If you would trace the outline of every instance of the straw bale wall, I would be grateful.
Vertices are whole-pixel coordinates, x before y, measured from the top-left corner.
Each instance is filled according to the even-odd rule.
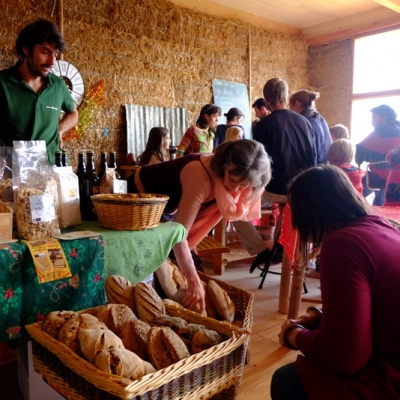
[[[322,98],[326,89],[331,91],[333,83],[329,76],[330,87],[324,81],[325,74],[319,71],[320,63],[308,63],[308,57],[324,59],[326,69],[333,60],[322,49],[308,52],[308,45],[297,37],[275,32],[270,32],[238,20],[229,20],[178,7],[165,0],[99,0],[95,1],[75,0],[64,0],[62,22],[59,17],[58,2],[47,0],[0,0],[0,69],[6,68],[15,63],[14,46],[19,31],[27,24],[40,17],[62,23],[67,49],[63,58],[78,68],[84,80],[86,92],[103,79],[105,86],[104,98],[105,102],[104,108],[98,111],[82,137],[66,142],[72,163],[76,166],[77,152],[93,149],[98,158],[101,151],[117,150],[118,154],[118,164],[124,164],[126,152],[126,127],[124,107],[127,103],[166,107],[185,107],[188,111],[190,123],[194,123],[202,106],[212,100],[212,78],[245,83],[250,89],[250,103],[262,95],[263,86],[266,80],[275,76],[283,78],[288,82],[291,91],[310,87],[310,82],[320,90]],[[309,64],[316,79],[309,80]],[[326,107],[321,98],[320,109]]]

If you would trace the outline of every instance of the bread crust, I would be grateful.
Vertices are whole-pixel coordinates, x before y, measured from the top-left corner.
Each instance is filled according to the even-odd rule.
[[[229,322],[233,322],[235,315],[235,305],[232,300],[231,300],[227,291],[219,286],[215,281],[209,280],[207,284],[207,291],[215,308],[220,316],[225,320]]]
[[[153,287],[145,283],[141,282],[136,285],[134,293],[135,301],[135,305],[139,319],[147,323],[151,324],[154,319],[155,318],[165,313],[165,307],[163,302],[161,298],[157,293]]]

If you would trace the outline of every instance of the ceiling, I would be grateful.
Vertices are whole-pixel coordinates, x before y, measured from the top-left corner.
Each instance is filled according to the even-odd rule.
[[[169,0],[177,5],[218,16],[240,19],[245,21],[268,29],[301,36],[310,43],[321,43],[352,36],[357,34],[390,26],[400,25],[400,0],[271,0]]]

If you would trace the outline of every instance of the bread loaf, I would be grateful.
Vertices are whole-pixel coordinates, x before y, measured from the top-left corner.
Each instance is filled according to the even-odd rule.
[[[110,275],[106,280],[105,285],[105,289],[107,297],[110,303],[119,304],[124,304],[131,308],[133,312],[135,312],[134,291],[134,286],[129,280],[122,276],[118,275]]]
[[[217,312],[213,304],[207,289],[207,283],[203,281],[202,282],[205,293],[205,310],[208,317],[215,319],[217,319]]]
[[[191,344],[193,336],[200,330],[206,329],[204,325],[193,323],[189,323],[184,327],[182,328],[177,331],[178,336],[180,337],[187,347],[189,349],[191,349]]]
[[[153,366],[158,369],[166,368],[172,364],[190,356],[189,352],[186,346],[177,334],[167,327],[152,327],[149,332],[148,336],[148,340],[150,359]]]
[[[120,337],[126,349],[127,349],[135,353],[142,359],[146,361],[150,361],[149,353],[148,348],[148,333],[150,329],[150,325],[143,321],[138,319],[135,319],[124,324],[121,331]]]
[[[110,304],[112,303],[103,306],[99,306],[86,310],[85,312],[94,316],[101,320],[112,331],[119,336],[121,330],[123,326],[126,322],[137,318],[133,312],[131,308],[124,304]]]
[[[161,264],[155,272],[159,282],[167,298],[171,299],[178,302],[178,303],[182,303],[182,300],[186,293],[187,286],[187,282],[185,277],[179,268],[169,258]]]
[[[192,339],[191,344],[191,354],[196,354],[221,343],[224,341],[224,337],[216,331],[207,329],[202,329],[195,333]]]
[[[113,348],[111,349],[103,350],[98,353],[94,364],[97,368],[105,372],[134,380],[140,379],[143,376],[150,373],[156,372],[155,368],[150,363],[143,360],[136,354],[126,349],[118,348]]]
[[[147,323],[151,324],[154,318],[165,313],[165,307],[163,302],[161,298],[157,293],[153,287],[145,283],[141,282],[135,286],[134,296],[135,300],[135,305],[137,312],[139,318],[143,321]]]
[[[105,349],[114,348],[124,348],[122,341],[118,336],[108,329],[103,329],[99,328],[97,329],[79,329],[79,338],[80,346],[82,353],[86,360],[93,364],[95,363],[96,356],[98,352]]]
[[[68,320],[77,315],[74,311],[54,311],[49,313],[48,313],[42,323],[42,330],[52,337],[58,339],[60,331],[62,327]]]
[[[225,320],[229,322],[233,322],[235,315],[235,305],[232,300],[231,300],[227,291],[219,286],[215,281],[209,280],[207,284],[207,291],[215,308],[220,316]]]

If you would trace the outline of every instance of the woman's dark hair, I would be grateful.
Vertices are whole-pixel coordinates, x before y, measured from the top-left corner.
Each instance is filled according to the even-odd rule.
[[[18,60],[22,60],[26,57],[23,51],[23,47],[27,47],[29,51],[29,54],[32,54],[34,46],[46,42],[56,49],[61,53],[65,52],[66,46],[63,37],[57,25],[50,21],[43,19],[38,19],[21,30],[17,38],[15,49],[17,54]]]
[[[219,116],[221,113],[221,108],[214,104],[206,104],[206,105],[202,107],[200,114],[196,122],[196,124],[200,126],[200,128],[205,129],[208,125],[208,123],[205,117],[206,113],[208,115],[218,114]]]
[[[315,247],[319,247],[327,236],[344,225],[358,218],[369,214],[368,205],[358,194],[348,177],[339,167],[328,165],[320,165],[311,168],[299,174],[291,183],[288,192],[288,201],[292,210],[292,226],[298,231],[300,240],[300,253],[304,263],[307,258],[308,244],[312,242]]]
[[[241,118],[239,117],[243,117],[244,119],[244,114],[237,108],[233,107],[235,108],[230,108],[228,112],[223,115],[227,118],[227,122],[231,121],[236,117]]]
[[[148,140],[146,146],[146,148],[139,158],[139,165],[145,165],[149,163],[152,156],[155,154],[161,159],[159,160],[167,161],[166,155],[161,147],[162,143],[164,137],[169,134],[168,128],[160,127],[153,127],[150,131]]]
[[[387,123],[390,125],[394,125],[396,121],[397,117],[397,113],[390,106],[383,104],[371,109],[371,113],[386,117],[387,119]]]
[[[211,162],[211,167],[217,178],[224,179],[226,166],[236,165],[234,169],[230,170],[230,174],[234,176],[240,176],[243,180],[248,179],[251,187],[257,192],[261,188],[267,185],[271,178],[271,166],[270,159],[262,144],[253,140],[244,139],[234,141],[221,143],[216,149]]]

